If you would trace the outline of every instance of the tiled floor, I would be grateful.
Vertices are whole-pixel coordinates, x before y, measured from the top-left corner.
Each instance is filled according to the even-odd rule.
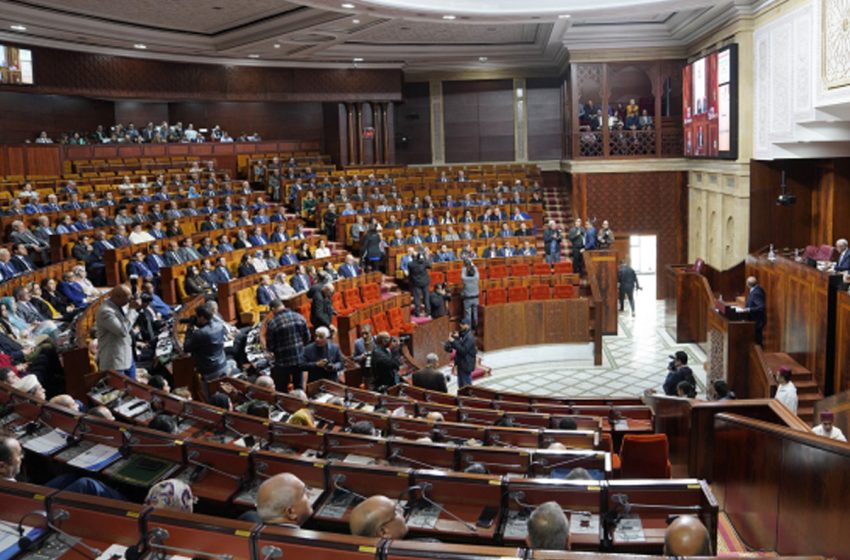
[[[532,346],[485,353],[482,357],[485,365],[493,368],[492,376],[478,380],[476,384],[496,389],[543,395],[572,396],[635,396],[650,388],[660,389],[665,377],[670,354],[678,350],[686,351],[699,386],[698,391],[704,395],[705,372],[703,366],[706,356],[696,345],[675,343],[664,330],[664,301],[655,301],[655,276],[640,276],[640,283],[645,289],[636,293],[636,317],[632,317],[626,302],[626,312],[620,313],[618,335],[603,337],[603,366],[593,366],[592,345],[580,344]]]

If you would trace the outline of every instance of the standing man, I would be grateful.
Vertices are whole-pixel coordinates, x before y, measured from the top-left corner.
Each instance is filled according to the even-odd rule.
[[[618,278],[619,288],[618,292],[619,298],[619,311],[624,311],[625,298],[628,297],[630,305],[632,317],[635,316],[634,289],[641,290],[636,273],[633,268],[631,268],[626,259],[623,259],[618,270]]]
[[[595,226],[596,220],[595,218],[591,218],[587,220],[587,227],[585,237],[585,250],[593,250],[597,248],[597,230]]]
[[[273,300],[270,305],[270,309],[274,316],[267,325],[266,340],[267,349],[274,355],[274,365],[272,369],[272,375],[277,391],[288,392],[288,386],[291,381],[295,389],[304,389],[303,375],[304,347],[310,337],[306,320],[299,313],[287,308],[278,300]]]
[[[462,287],[462,297],[464,314],[464,318],[473,329],[477,327],[478,321],[479,291],[479,281],[480,277],[479,272],[471,260],[467,259],[464,262],[465,265],[461,273]]]
[[[325,327],[332,330],[332,320],[335,313],[333,306],[332,299],[335,288],[332,282],[328,281],[323,284],[314,284],[307,293],[308,298],[312,300],[311,305],[310,319],[314,328]]]
[[[429,293],[430,277],[429,272],[432,265],[423,252],[418,252],[408,264],[409,280],[414,302],[414,316],[421,316],[420,307],[420,302],[424,302],[424,310],[426,315],[430,315],[431,310],[430,305]]]
[[[792,372],[790,368],[786,366],[782,366],[778,370],[775,377],[777,384],[777,388],[775,398],[786,406],[792,413],[797,414],[798,406],[798,396],[796,387],[792,381]]]
[[[552,264],[560,261],[561,252],[562,236],[561,230],[556,225],[555,220],[550,220],[544,229],[543,239],[544,243],[544,250],[547,263]]]
[[[132,293],[130,287],[124,283],[112,289],[109,297],[103,301],[98,309],[95,322],[98,342],[97,355],[97,364],[100,371],[112,370],[121,372],[135,380],[135,366],[132,329],[138,315],[136,310],[140,305],[138,300],[134,301],[125,313],[124,307],[131,303]]]
[[[371,382],[372,386],[367,388],[371,390],[385,391],[388,387],[398,384],[398,371],[401,365],[400,352],[398,346],[398,340],[392,337],[386,332],[380,332],[376,338],[376,344],[371,355],[371,372],[370,379],[366,386]]]
[[[225,328],[222,323],[213,320],[214,314],[207,304],[197,306],[195,313],[195,320],[194,324],[187,333],[183,348],[185,352],[191,354],[196,368],[201,375],[203,380],[202,389],[205,396],[209,397],[208,383],[214,380],[227,375],[234,369],[235,363],[228,363],[224,348],[226,336]]]
[[[322,379],[337,381],[339,374],[344,368],[342,355],[338,345],[330,341],[330,330],[323,326],[315,329],[314,341],[306,346],[304,350],[304,368],[308,373],[308,383]]]
[[[458,387],[461,388],[472,384],[472,374],[477,364],[477,349],[475,337],[470,327],[469,321],[464,318],[459,322],[460,331],[452,333],[450,339],[445,346],[446,351],[455,351],[454,363],[457,370],[458,382]]]
[[[850,249],[848,249],[848,243],[847,239],[840,239],[836,241],[835,247],[839,255],[834,270],[836,272],[846,272],[850,271]]]
[[[573,272],[580,275],[584,276],[584,269],[583,254],[585,250],[585,240],[586,234],[585,230],[582,226],[582,221],[578,217],[568,232],[568,238],[571,250],[571,258],[573,266]]]
[[[747,285],[749,290],[746,301],[744,312],[748,313],[750,317],[755,323],[755,343],[763,347],[763,332],[766,322],[765,293],[754,276],[750,276],[747,280]]]

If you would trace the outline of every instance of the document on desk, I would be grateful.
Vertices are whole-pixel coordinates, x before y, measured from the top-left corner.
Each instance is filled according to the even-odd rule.
[[[149,403],[146,401],[139,398],[134,398],[118,405],[115,409],[115,413],[125,417],[132,418],[149,410]]]
[[[116,448],[101,444],[95,444],[87,450],[81,453],[69,461],[68,465],[95,472],[100,470],[118,460],[121,456],[120,451]]]
[[[509,511],[505,527],[503,534],[504,538],[521,540],[526,538],[527,534],[527,526],[528,516],[527,512],[519,511]]]
[[[624,431],[629,429],[630,425],[628,419],[619,419],[614,422],[613,427],[615,431]]]
[[[20,551],[19,543],[21,536],[18,532],[17,524],[6,523],[0,523],[0,560],[8,560],[18,555]],[[44,533],[44,529],[40,528],[35,528],[25,525],[20,527],[24,536],[34,541]]]
[[[61,430],[57,429],[53,429],[45,434],[26,440],[23,444],[24,448],[32,452],[42,455],[48,456],[53,454],[68,445],[67,440],[68,434]]]
[[[440,508],[429,503],[427,506],[415,509],[410,515],[407,520],[407,524],[409,527],[425,529],[434,529],[438,521],[441,512]]]
[[[318,516],[334,519],[342,519],[350,506],[354,506],[361,501],[358,497],[353,494],[344,490],[335,490],[331,497],[318,511]]]
[[[313,398],[313,401],[317,403],[326,403],[335,397],[334,396],[334,395],[330,393],[323,393]]]
[[[359,455],[353,454],[349,454],[344,457],[344,462],[348,464],[348,463],[361,465],[373,465],[377,462],[375,458]]]
[[[614,540],[620,542],[645,541],[646,539],[641,520],[639,515],[635,514],[629,514],[622,517],[618,523],[614,535]]]

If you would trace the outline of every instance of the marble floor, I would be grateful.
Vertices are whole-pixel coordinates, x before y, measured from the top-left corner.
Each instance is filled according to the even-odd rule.
[[[474,381],[479,385],[495,389],[551,396],[636,396],[651,388],[660,389],[665,377],[670,355],[679,350],[687,351],[690,365],[698,382],[698,392],[704,395],[705,372],[703,366],[707,356],[694,344],[677,344],[664,330],[664,302],[655,300],[655,275],[642,275],[639,280],[644,289],[636,293],[636,316],[632,317],[626,302],[626,311],[619,314],[618,335],[603,337],[603,365],[594,367],[591,344],[539,345],[482,353],[483,364],[492,368],[492,376]],[[450,390],[456,388],[454,378]]]

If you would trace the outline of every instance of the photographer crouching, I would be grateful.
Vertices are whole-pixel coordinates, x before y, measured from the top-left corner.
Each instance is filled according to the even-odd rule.
[[[444,346],[445,351],[450,352],[455,351],[454,362],[457,371],[458,383],[458,387],[461,388],[472,384],[472,374],[476,367],[477,361],[477,347],[475,337],[470,327],[470,322],[466,317],[460,320],[459,326],[460,330],[451,334],[449,339]]]
[[[188,320],[189,326],[183,346],[183,350],[192,356],[196,368],[201,375],[203,383],[201,388],[205,398],[209,398],[208,383],[221,377],[229,375],[237,369],[236,363],[226,358],[224,346],[226,335],[225,330],[221,323],[213,320],[214,314],[207,304],[202,304],[196,308],[194,317]]]

